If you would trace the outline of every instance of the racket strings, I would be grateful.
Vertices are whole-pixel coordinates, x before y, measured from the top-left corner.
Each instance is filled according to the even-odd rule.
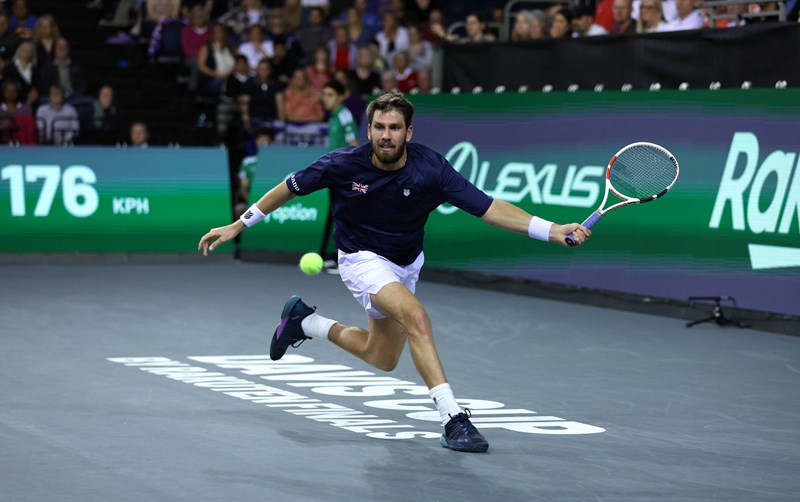
[[[611,184],[617,192],[628,197],[641,199],[659,194],[673,182],[677,174],[677,168],[671,157],[659,149],[644,145],[638,145],[621,153],[611,167],[609,179]]]

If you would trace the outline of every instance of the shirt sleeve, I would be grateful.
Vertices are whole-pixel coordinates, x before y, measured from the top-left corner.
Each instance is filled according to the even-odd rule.
[[[483,216],[493,201],[491,197],[471,183],[458,172],[452,166],[446,159],[442,158],[443,165],[442,176],[442,194],[447,202],[461,209],[474,216],[479,217]]]
[[[333,157],[330,153],[320,158],[309,166],[302,170],[298,171],[293,174],[286,180],[286,184],[289,190],[298,196],[307,195],[316,191],[329,187],[327,172],[333,165]]]

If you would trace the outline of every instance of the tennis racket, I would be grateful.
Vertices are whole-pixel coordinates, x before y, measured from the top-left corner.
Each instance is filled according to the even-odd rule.
[[[645,142],[636,142],[626,146],[616,153],[607,165],[605,192],[603,199],[597,210],[592,213],[582,224],[585,228],[592,228],[604,214],[624,206],[648,202],[661,198],[674,186],[679,174],[679,164],[673,155],[666,149],[656,144]],[[605,208],[610,191],[622,201]],[[576,246],[573,233],[564,239],[569,246]]]

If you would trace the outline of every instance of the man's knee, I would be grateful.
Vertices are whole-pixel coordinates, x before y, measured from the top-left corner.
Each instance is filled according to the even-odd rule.
[[[378,369],[385,372],[390,372],[397,368],[398,360],[396,359],[394,360],[388,359],[384,360],[378,361],[373,365]]]
[[[409,337],[431,337],[430,320],[424,308],[420,303],[407,309],[404,313],[404,322],[402,323],[405,329],[404,330]]]

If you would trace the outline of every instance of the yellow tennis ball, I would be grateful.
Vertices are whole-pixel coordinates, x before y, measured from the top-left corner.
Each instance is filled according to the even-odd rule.
[[[300,260],[299,267],[304,274],[311,275],[315,275],[321,272],[323,268],[323,260],[321,256],[316,253],[311,252],[303,255]]]

